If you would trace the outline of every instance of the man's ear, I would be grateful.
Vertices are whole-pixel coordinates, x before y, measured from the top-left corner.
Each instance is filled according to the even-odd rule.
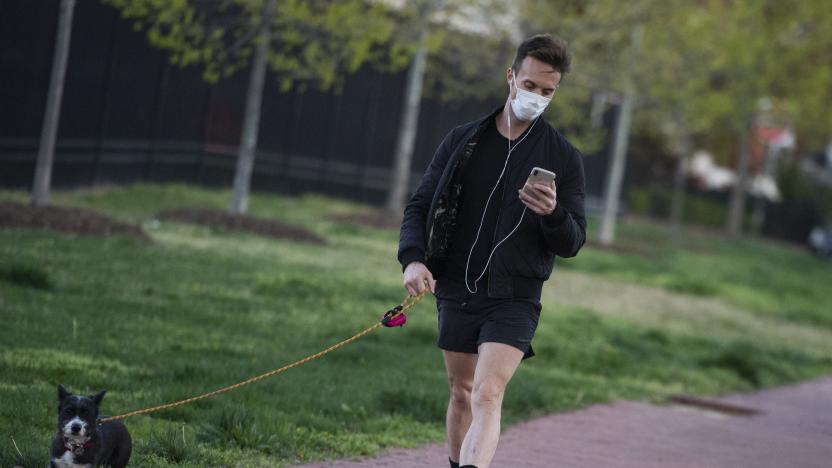
[[[105,394],[106,394],[106,390],[103,390],[98,393],[89,397],[95,402],[96,406],[100,405],[101,401],[102,401]]]
[[[70,395],[70,391],[69,393],[62,384],[58,384],[58,398],[59,402],[62,402],[66,397]]]

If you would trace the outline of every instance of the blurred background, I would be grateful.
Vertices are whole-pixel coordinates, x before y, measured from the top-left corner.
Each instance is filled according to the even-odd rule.
[[[521,0],[509,2],[486,0],[0,0],[0,313],[9,329],[0,339],[0,466],[43,466],[53,425],[57,382],[79,391],[110,390],[104,404],[110,414],[175,400],[225,385],[312,353],[367,326],[405,294],[395,254],[403,206],[447,131],[503,105],[509,91],[504,77],[520,41],[542,31],[569,41],[573,63],[545,117],[583,152],[587,184],[588,242],[576,259],[560,259],[543,293],[544,310],[535,341],[536,357],[523,364],[503,404],[507,423],[620,398],[658,401],[677,393],[710,394],[759,389],[832,374],[832,33],[832,8],[823,0]],[[279,466],[316,459],[374,454],[380,450],[442,440],[447,386],[436,348],[432,301],[421,303],[405,329],[384,331],[278,379],[182,409],[131,419],[136,466]],[[401,366],[387,366],[391,355],[401,356]]]
[[[56,47],[68,47],[63,91],[57,115],[52,184],[58,188],[141,182],[184,182],[231,188],[246,146],[241,144],[248,130],[251,189],[289,194],[311,191],[384,206],[395,217],[444,135],[454,126],[477,117],[505,101],[504,75],[518,43],[532,33],[549,32],[569,40],[575,62],[546,117],[582,149],[585,156],[589,208],[646,215],[664,221],[721,228],[734,235],[741,230],[805,244],[812,229],[830,223],[832,161],[830,33],[821,26],[831,15],[822,1],[633,2],[624,10],[614,1],[533,1],[503,2],[460,0],[303,2],[110,0],[73,2],[71,35],[57,36],[60,1],[5,0],[0,8],[2,64],[0,147],[0,186],[18,188],[32,187]],[[267,47],[259,49],[263,24],[269,26]],[[261,49],[265,63],[259,70],[254,65]],[[258,70],[265,75],[260,85],[252,79]],[[264,7],[272,10],[268,22],[262,21]],[[260,106],[246,106],[251,96]]]

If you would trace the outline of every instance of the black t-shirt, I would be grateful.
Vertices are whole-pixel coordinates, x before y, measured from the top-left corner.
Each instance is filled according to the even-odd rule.
[[[471,258],[468,270],[468,285],[474,290],[474,281],[483,270],[493,247],[500,239],[494,239],[506,175],[504,174],[492,196],[483,220],[483,212],[490,193],[498,179],[508,156],[509,140],[500,133],[496,126],[496,119],[492,117],[483,132],[462,174],[462,190],[460,196],[456,229],[450,246],[445,277],[451,282],[464,285],[466,265],[469,252],[476,238],[478,228],[482,219],[482,228]],[[511,159],[520,158],[524,148],[522,144],[512,151]],[[482,291],[487,283],[487,272],[477,284],[477,289]],[[511,142],[512,147],[532,129],[527,129],[521,136]]]

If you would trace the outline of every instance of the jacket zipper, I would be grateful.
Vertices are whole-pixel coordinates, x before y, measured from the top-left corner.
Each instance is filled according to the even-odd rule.
[[[491,248],[489,251],[494,248],[498,234],[504,202],[505,190],[509,176],[509,167],[506,167],[506,178],[502,180],[503,186],[500,193],[500,203],[498,207],[497,219],[496,219],[494,232],[492,238]],[[490,262],[488,266],[488,275],[487,294],[490,290],[493,276],[492,268],[493,269],[494,262]],[[494,253],[496,256],[496,251]]]

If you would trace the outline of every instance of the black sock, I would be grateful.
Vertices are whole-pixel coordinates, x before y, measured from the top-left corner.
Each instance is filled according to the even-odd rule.
[[[463,465],[459,467],[461,468],[478,468],[474,465],[467,464],[469,465]]]
[[[449,457],[449,461],[450,465],[451,468],[460,468],[460,467],[459,463],[454,461]]]

